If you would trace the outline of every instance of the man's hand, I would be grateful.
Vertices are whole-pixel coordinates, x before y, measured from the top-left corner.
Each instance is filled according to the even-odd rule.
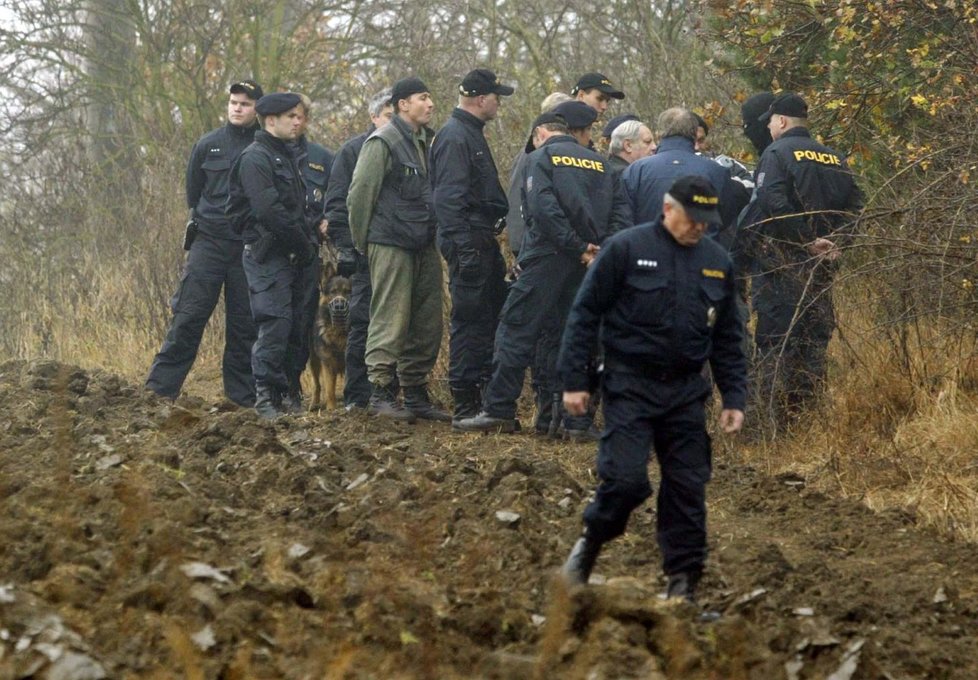
[[[719,419],[719,424],[722,431],[726,434],[732,434],[740,431],[743,425],[744,419],[744,412],[736,409],[723,409],[720,414]]]
[[[591,265],[600,249],[598,245],[588,243],[585,251],[581,254],[580,261],[587,266]]]
[[[842,252],[835,243],[828,239],[819,237],[806,246],[809,254],[832,261],[836,260]]]
[[[563,401],[564,407],[569,414],[573,416],[581,416],[587,413],[590,396],[587,391],[565,391],[563,394]]]
[[[319,224],[318,228],[320,235],[324,238],[328,235],[328,220],[322,219]]]

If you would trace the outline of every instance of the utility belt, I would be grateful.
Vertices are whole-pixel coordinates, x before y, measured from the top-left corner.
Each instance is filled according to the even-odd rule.
[[[604,359],[604,371],[638,376],[660,382],[671,382],[684,379],[699,373],[701,369],[673,367],[666,367],[632,361],[627,361],[606,355]]]

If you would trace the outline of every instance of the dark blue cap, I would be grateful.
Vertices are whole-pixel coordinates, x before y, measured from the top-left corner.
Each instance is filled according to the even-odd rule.
[[[426,85],[420,78],[414,77],[409,77],[396,81],[392,87],[392,92],[391,103],[396,112],[398,102],[403,99],[407,99],[413,95],[430,91]]]
[[[807,104],[803,98],[796,93],[786,92],[776,97],[771,104],[766,112],[759,116],[758,121],[762,123],[767,123],[773,115],[777,114],[795,118],[807,118],[808,112]]]
[[[610,139],[615,129],[624,122],[635,120],[639,120],[639,117],[635,114],[627,113],[616,116],[607,122],[602,131],[602,137]]]
[[[570,129],[581,129],[586,128],[593,124],[597,118],[597,111],[582,101],[576,101],[563,102],[553,109],[553,113],[563,117]]]
[[[260,100],[264,93],[261,86],[255,81],[251,79],[244,79],[231,84],[229,88],[229,93],[234,94],[243,94],[255,101]]]
[[[264,116],[273,115],[279,115],[286,112],[302,103],[302,100],[299,94],[287,92],[278,92],[265,95],[259,99],[255,107],[256,112],[260,115]]]

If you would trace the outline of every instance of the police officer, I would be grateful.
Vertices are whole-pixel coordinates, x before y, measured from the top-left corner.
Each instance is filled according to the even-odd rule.
[[[318,237],[312,232],[305,210],[306,186],[291,143],[300,135],[303,116],[301,96],[294,93],[275,93],[263,96],[255,106],[265,128],[255,134],[255,140],[241,155],[232,168],[228,212],[236,229],[244,236],[243,263],[249,286],[251,310],[258,327],[258,337],[253,346],[252,364],[256,382],[256,410],[261,417],[270,419],[297,410],[288,388],[298,380],[296,354],[302,351],[301,306],[309,294],[307,269],[316,261]]]
[[[434,244],[436,224],[432,207],[427,158],[433,134],[428,126],[434,107],[428,87],[416,76],[398,80],[392,88],[392,103],[396,112],[390,124],[374,132],[364,144],[355,167],[347,201],[349,222],[354,244],[368,259],[373,294],[365,358],[372,392],[367,411],[378,416],[412,423],[417,418],[450,422],[451,416],[432,405],[426,383],[438,355],[442,332],[442,265]],[[404,406],[399,405],[394,389],[395,375],[404,393]]]
[[[615,87],[607,77],[600,73],[590,72],[581,76],[572,89],[570,93],[577,101],[581,101],[593,108],[597,113],[599,118],[603,117],[609,106],[611,99],[623,100],[625,96],[624,92]]]
[[[301,119],[299,135],[292,145],[295,159],[305,182],[306,190],[305,210],[308,232],[321,243],[325,230],[324,215],[324,199],[333,162],[333,154],[323,146],[308,140],[306,135],[312,110],[312,104],[308,96],[299,93],[301,100]],[[295,353],[288,356],[292,364],[287,372],[289,380],[288,403],[292,413],[297,414],[303,412],[301,385],[300,378],[309,358],[311,336],[319,301],[318,296],[319,281],[322,263],[318,255],[313,262],[297,271],[297,292],[303,297],[296,301],[295,308],[300,315],[294,321],[298,328],[300,345]]]
[[[173,317],[165,339],[150,368],[146,386],[160,396],[176,399],[195,360],[204,329],[224,289],[225,304],[225,345],[222,364],[224,393],[231,402],[250,408],[254,405],[255,390],[251,367],[251,347],[257,335],[248,302],[248,289],[241,263],[242,245],[240,235],[233,233],[225,211],[228,193],[228,179],[232,163],[251,142],[257,129],[255,103],[263,94],[261,87],[253,80],[241,80],[230,85],[227,124],[206,134],[193,146],[186,171],[186,195],[191,214],[183,247],[189,251],[180,285],[172,300]]]
[[[531,128],[530,144],[520,150],[513,163],[507,197],[510,208],[506,218],[507,240],[515,261],[510,273],[514,280],[520,273],[518,258],[525,234],[525,223],[523,215],[522,194],[525,182],[527,163],[531,153],[535,150]],[[531,368],[531,384],[534,392],[537,411],[535,422],[535,433],[550,435],[553,410],[553,399],[547,365],[549,357],[545,356],[553,344],[553,340],[543,337],[538,343]],[[575,100],[563,92],[553,92],[541,101],[541,113],[551,112],[556,106]],[[544,337],[551,331],[541,332]],[[553,332],[559,333],[559,329]]]
[[[459,86],[459,101],[450,118],[435,136],[430,153],[430,173],[435,213],[438,225],[438,246],[448,266],[450,291],[452,300],[449,354],[449,381],[454,401],[453,420],[476,416],[481,404],[481,387],[491,377],[493,340],[498,322],[498,316],[506,295],[505,275],[506,265],[494,236],[499,233],[508,210],[508,202],[500,184],[496,167],[484,133],[485,124],[496,117],[501,97],[513,94],[513,88],[500,82],[490,69],[474,69],[466,75]]]
[[[515,431],[516,402],[522,389],[525,369],[533,358],[539,336],[555,319],[556,327],[561,328],[586,267],[594,258],[602,242],[613,233],[630,225],[630,215],[619,183],[607,169],[605,158],[585,147],[579,140],[587,136],[596,116],[595,110],[579,102],[568,102],[536,119],[527,150],[537,147],[529,159],[523,194],[527,230],[519,260],[522,272],[511,288],[503,308],[496,336],[492,378],[486,390],[482,411],[478,416],[454,422],[452,428],[460,431]]]
[[[758,356],[757,405],[768,424],[777,430],[816,396],[825,379],[827,346],[835,326],[830,288],[838,257],[851,229],[852,221],[862,209],[863,197],[842,154],[814,140],[807,128],[808,107],[803,98],[793,93],[782,93],[758,119],[767,125],[773,141],[764,151],[757,169],[754,214],[760,220],[747,228],[757,275],[753,280],[752,295],[757,318],[754,340]]]
[[[647,467],[651,447],[655,450],[662,474],[657,504],[657,540],[669,580],[667,595],[692,599],[707,553],[705,488],[711,474],[710,440],[705,427],[705,402],[712,388],[701,372],[708,360],[723,398],[720,427],[727,434],[741,429],[746,395],[746,362],[741,343],[743,324],[734,302],[734,271],[728,254],[715,241],[703,238],[709,224],[719,222],[718,197],[710,182],[697,175],[677,178],[664,197],[661,217],[651,224],[640,225],[608,240],[584,279],[564,332],[559,363],[566,409],[575,414],[587,410],[590,347],[599,335],[605,354],[602,391],[606,427],[597,454],[598,489],[584,513],[584,531],[561,570],[570,583],[586,583],[603,544],[624,533],[631,512],[652,494]]]
[[[661,137],[655,155],[636,161],[623,173],[623,183],[631,205],[636,224],[656,221],[661,211],[663,195],[678,177],[688,175],[698,175],[709,179],[721,198],[722,224],[711,226],[710,235],[715,237],[722,236],[729,240],[739,212],[749,202],[750,194],[742,185],[733,181],[730,171],[712,160],[696,154],[694,147],[698,122],[692,112],[682,108],[669,108],[660,115],[656,124]]]
[[[349,307],[349,324],[345,357],[344,402],[347,409],[366,408],[371,392],[364,358],[368,328],[372,293],[369,270],[366,259],[355,249],[349,227],[346,201],[354,169],[363,144],[372,133],[390,122],[393,110],[390,102],[391,92],[389,87],[371,97],[367,110],[371,121],[367,131],[350,139],[341,146],[336,155],[329,178],[324,207],[330,241],[337,250],[337,274],[350,278],[351,288]]]

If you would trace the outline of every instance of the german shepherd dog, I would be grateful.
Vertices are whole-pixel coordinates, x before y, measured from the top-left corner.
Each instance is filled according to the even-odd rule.
[[[351,292],[351,284],[349,279],[336,274],[335,263],[328,261],[324,261],[320,279],[320,298],[312,333],[309,367],[314,384],[314,395],[311,409],[322,409],[322,378],[325,378],[326,398],[327,409],[335,409],[337,405],[336,393],[337,379],[344,374],[349,314],[349,299]]]

